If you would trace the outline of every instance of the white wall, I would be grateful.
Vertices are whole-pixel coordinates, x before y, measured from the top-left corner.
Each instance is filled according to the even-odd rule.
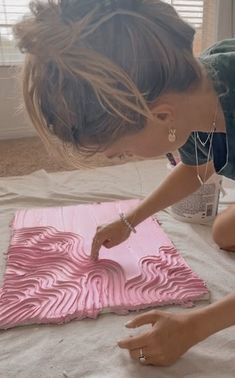
[[[218,1],[218,21],[217,34],[218,40],[226,39],[227,38],[235,38],[235,0],[228,0],[224,1],[220,0],[216,0]]]
[[[0,67],[0,139],[4,139],[19,138],[23,137],[36,135],[36,134],[27,117],[24,113],[18,111],[19,105],[22,101],[18,83],[18,78],[16,78],[17,74],[14,70],[7,67]]]

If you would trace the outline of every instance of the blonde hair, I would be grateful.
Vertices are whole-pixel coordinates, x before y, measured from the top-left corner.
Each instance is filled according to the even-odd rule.
[[[156,0],[61,0],[35,1],[30,2],[31,13],[15,26],[14,31],[20,49],[26,56],[23,68],[23,95],[27,111],[33,123],[44,142],[48,143],[52,133],[67,145],[73,145],[80,153],[101,151],[124,135],[138,132],[152,116],[149,105],[164,93],[171,91],[183,91],[201,79],[201,72],[198,62],[193,56],[192,47],[195,30],[181,19],[172,6],[164,2]]]

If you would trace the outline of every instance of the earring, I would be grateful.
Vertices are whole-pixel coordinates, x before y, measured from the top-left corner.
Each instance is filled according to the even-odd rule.
[[[176,129],[171,129],[169,130],[168,139],[170,143],[174,143],[176,140]]]

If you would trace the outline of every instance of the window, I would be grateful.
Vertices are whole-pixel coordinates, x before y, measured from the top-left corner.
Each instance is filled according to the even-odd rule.
[[[15,47],[12,32],[12,27],[16,21],[20,19],[22,15],[28,12],[28,6],[29,0],[0,0],[0,65],[8,65],[15,64],[21,61],[22,57]]]
[[[174,6],[178,13],[188,22],[196,29],[196,34],[194,46],[194,51],[196,55],[199,55],[202,49],[202,31],[203,23],[204,7],[204,3],[207,1],[201,0],[164,0]]]
[[[203,17],[203,10],[204,0],[164,0],[168,3],[174,6],[178,13],[183,17],[197,29],[202,27]]]
[[[12,27],[16,21],[20,19],[22,15],[28,12],[28,6],[29,0],[0,0],[0,65],[13,65],[19,63],[22,59],[22,57],[15,47],[12,32]],[[205,23],[205,10],[207,9],[208,14],[211,13],[211,9],[216,2],[212,0],[163,0],[171,4],[175,7],[179,14],[195,27],[197,32],[195,40],[195,53],[199,54],[202,48],[206,47],[205,44],[209,45],[212,39],[211,28],[208,31],[208,22]],[[211,3],[210,7],[205,4]],[[207,38],[209,34],[211,38]],[[205,43],[202,41],[208,41]]]

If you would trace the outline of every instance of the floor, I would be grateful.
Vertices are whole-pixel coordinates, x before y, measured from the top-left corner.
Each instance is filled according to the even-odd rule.
[[[62,161],[57,160],[47,152],[39,138],[35,137],[27,138],[9,140],[4,140],[0,141],[0,177],[26,175],[38,170],[43,169],[49,172],[55,172],[68,170],[72,170],[74,168],[69,167]],[[99,166],[120,164],[121,160],[117,159],[111,161],[107,161],[100,157],[95,160],[95,165]]]
[[[43,146],[41,142],[38,138],[35,137],[31,138],[25,138],[13,140],[4,140],[0,141],[0,176],[15,176],[28,174],[36,170],[45,169],[50,172],[56,171],[63,170],[63,166],[61,163],[57,162],[50,157]]]

